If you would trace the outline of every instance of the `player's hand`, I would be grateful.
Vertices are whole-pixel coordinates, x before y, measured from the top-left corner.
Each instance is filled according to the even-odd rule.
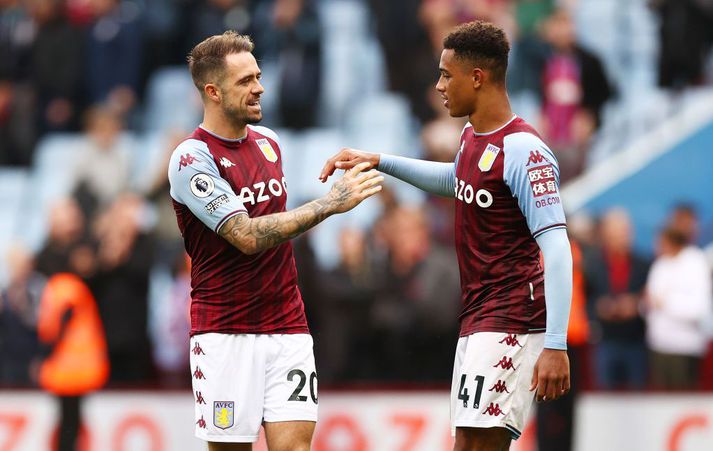
[[[350,210],[367,198],[381,191],[382,187],[380,184],[385,178],[376,170],[366,170],[372,166],[369,162],[360,162],[347,171],[346,171],[342,178],[335,182],[327,196],[327,199],[331,206],[334,213],[342,213]]]
[[[349,148],[344,148],[338,153],[326,161],[318,179],[323,183],[333,174],[336,169],[342,169],[347,170],[353,168],[358,164],[367,162],[370,164],[365,168],[375,168],[378,166],[380,159],[380,155]]]
[[[537,390],[536,395],[536,401],[548,401],[557,399],[570,391],[570,374],[569,359],[565,350],[544,349],[540,355],[536,363],[531,383],[530,391]]]

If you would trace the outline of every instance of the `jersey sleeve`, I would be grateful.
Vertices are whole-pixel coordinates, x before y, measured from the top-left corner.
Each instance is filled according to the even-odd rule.
[[[235,194],[227,181],[221,177],[218,169],[213,158],[204,142],[193,139],[189,139],[180,144],[174,151],[169,164],[168,174],[170,185],[170,195],[177,202],[187,206],[196,217],[208,227],[217,232],[228,219],[242,212],[246,212],[246,208]]]
[[[536,237],[549,230],[566,227],[564,211],[561,202],[559,187],[559,169],[555,156],[542,140],[530,133],[522,132],[506,136],[504,142],[504,160],[503,179],[517,199],[520,209],[525,217],[532,236]]]

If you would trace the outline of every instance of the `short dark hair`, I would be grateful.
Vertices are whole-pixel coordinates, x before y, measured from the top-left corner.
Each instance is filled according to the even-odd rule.
[[[491,23],[479,20],[461,24],[445,37],[443,44],[444,49],[453,49],[456,57],[487,69],[491,72],[495,81],[504,82],[507,68],[510,45],[506,36],[502,29]]]
[[[220,35],[215,35],[208,38],[196,45],[190,52],[187,59],[190,72],[194,83],[198,90],[203,94],[203,89],[206,84],[212,81],[219,82],[224,75],[225,63],[225,57],[233,53],[252,52],[254,47],[253,42],[249,36],[245,35],[241,35],[234,31],[230,30]]]
[[[662,237],[666,239],[677,248],[682,248],[687,245],[689,241],[687,236],[681,231],[672,227],[668,227],[663,229],[661,233]]]

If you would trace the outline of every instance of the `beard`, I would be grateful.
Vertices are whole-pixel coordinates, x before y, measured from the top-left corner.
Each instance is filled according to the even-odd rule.
[[[246,107],[242,107],[233,105],[223,105],[222,109],[225,116],[231,119],[235,122],[247,124],[254,124],[259,123],[262,119],[262,112],[254,113],[249,111]]]

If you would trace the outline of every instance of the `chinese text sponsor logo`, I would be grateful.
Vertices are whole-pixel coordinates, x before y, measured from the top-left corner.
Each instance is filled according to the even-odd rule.
[[[528,177],[534,197],[538,197],[546,195],[557,194],[558,192],[555,177],[554,167],[550,164],[547,165],[535,167],[528,169]]]

